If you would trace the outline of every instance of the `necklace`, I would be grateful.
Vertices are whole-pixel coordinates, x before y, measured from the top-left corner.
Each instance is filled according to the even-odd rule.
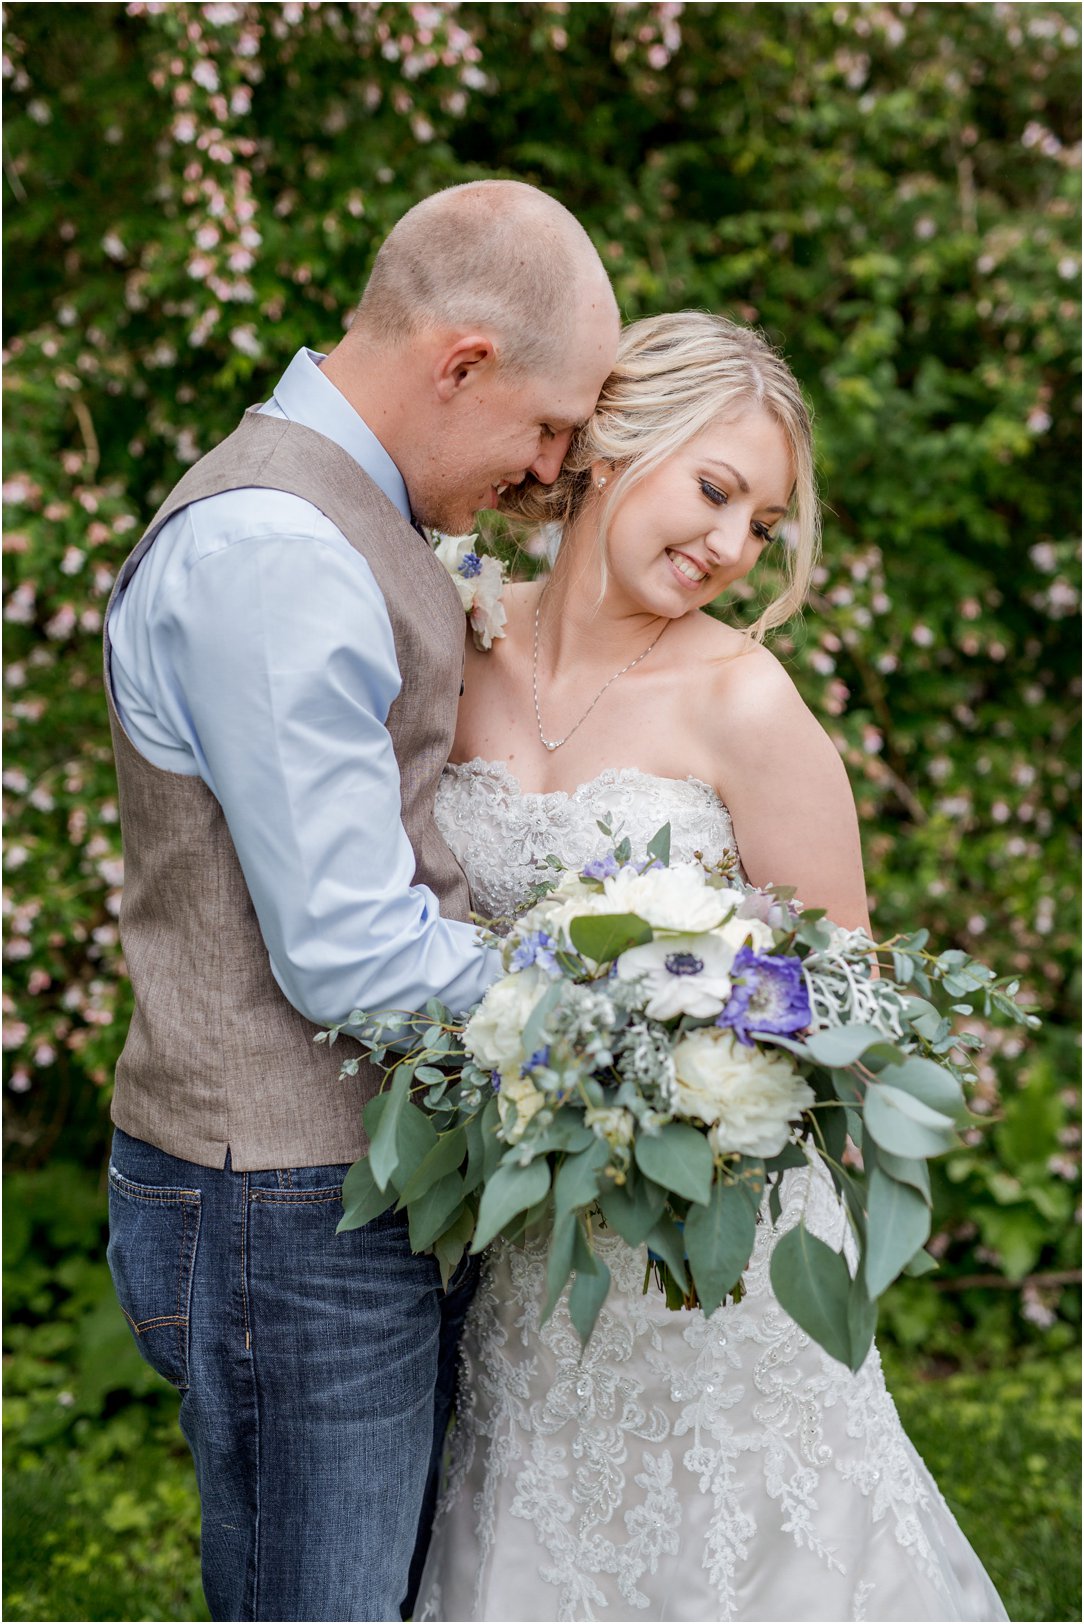
[[[540,598],[535,612],[532,665],[532,684],[535,714],[539,737],[545,748],[552,752],[564,745],[584,723],[608,688],[621,676],[643,661],[657,644],[670,622],[666,622],[658,634],[643,652],[611,676],[599,690],[587,708],[566,735],[556,740],[550,740],[545,736],[540,712],[537,675],[540,614],[543,594]]]

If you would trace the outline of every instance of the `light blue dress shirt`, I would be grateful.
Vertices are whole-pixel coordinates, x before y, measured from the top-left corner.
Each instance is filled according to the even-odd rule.
[[[442,919],[432,890],[412,883],[416,859],[401,822],[399,772],[385,720],[401,685],[391,624],[383,597],[368,563],[316,507],[289,494],[247,487],[193,503],[166,522],[109,615],[113,698],[127,734],[145,759],[168,772],[201,777],[221,804],[257,914],[274,976],[290,1004],[319,1026],[340,1022],[351,1010],[420,1009],[433,996],[459,1011],[476,1002],[500,971],[496,954],[479,946],[473,926]],[[331,439],[355,459],[407,519],[411,510],[402,477],[380,442],[320,369],[321,355],[303,349],[294,358],[262,412],[306,425]]]

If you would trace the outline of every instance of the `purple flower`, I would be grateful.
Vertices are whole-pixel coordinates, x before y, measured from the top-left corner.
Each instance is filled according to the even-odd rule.
[[[808,1026],[812,1018],[807,989],[803,978],[800,958],[790,956],[757,954],[752,948],[743,947],[735,956],[731,969],[732,994],[714,1024],[730,1027],[741,1043],[753,1047],[753,1034],[791,1034]]]
[[[478,576],[482,570],[482,559],[473,551],[465,554],[458,567],[458,573],[466,579],[472,579]]]
[[[521,1075],[526,1075],[535,1070],[545,1068],[549,1063],[550,1045],[545,1045],[530,1055],[521,1068]]]
[[[612,853],[597,859],[592,860],[585,864],[581,872],[583,878],[601,881],[618,873],[620,866]]]
[[[513,953],[510,963],[510,969],[514,972],[521,971],[535,964],[549,973],[554,974],[558,973],[558,966],[554,955],[555,941],[546,931],[527,932]]]

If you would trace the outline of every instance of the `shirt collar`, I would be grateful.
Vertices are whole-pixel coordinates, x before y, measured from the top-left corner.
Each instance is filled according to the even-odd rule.
[[[321,371],[322,354],[303,347],[297,352],[275,387],[273,399],[286,418],[325,435],[355,460],[408,521],[412,522],[409,498],[403,478],[389,454],[377,437],[336,387]]]

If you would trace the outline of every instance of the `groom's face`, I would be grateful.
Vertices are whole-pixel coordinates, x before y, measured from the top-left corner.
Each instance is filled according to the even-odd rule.
[[[504,489],[532,478],[549,485],[558,475],[575,428],[590,417],[616,353],[617,322],[600,321],[587,341],[571,346],[569,356],[550,371],[505,375],[497,364],[482,372],[451,406],[438,443],[430,446],[428,462],[410,486],[415,514],[423,523],[452,535],[472,531],[477,512],[498,507]]]

